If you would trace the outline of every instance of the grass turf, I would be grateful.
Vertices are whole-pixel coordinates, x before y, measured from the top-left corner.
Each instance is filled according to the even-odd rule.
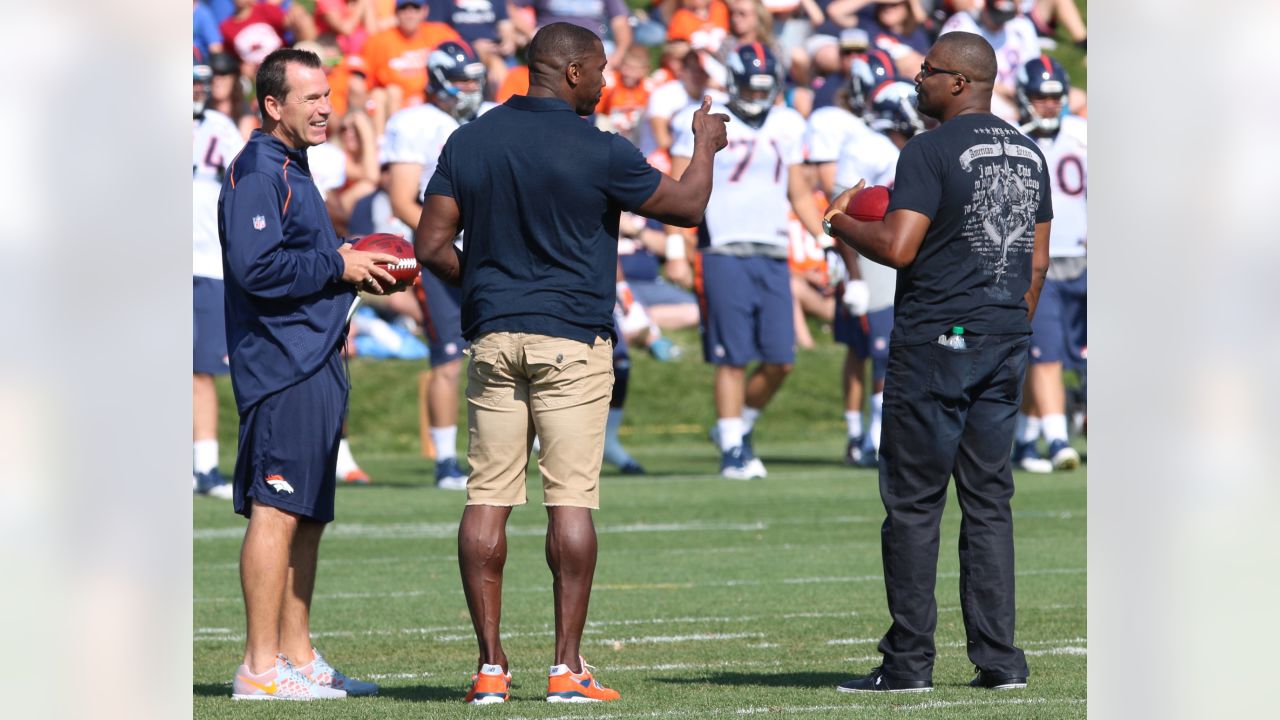
[[[242,653],[244,624],[236,564],[244,523],[223,501],[197,497],[194,510],[194,716],[200,718],[302,717],[455,718],[649,717],[708,718],[765,715],[962,718],[1084,717],[1086,711],[1085,472],[1017,476],[1018,641],[1027,651],[1032,672],[1028,690],[1002,693],[972,690],[958,603],[956,541],[960,514],[953,498],[944,518],[938,580],[938,654],[932,694],[881,696],[837,694],[833,686],[878,664],[876,642],[888,625],[879,554],[880,505],[874,471],[840,466],[843,438],[838,376],[842,349],[826,340],[798,357],[797,369],[759,422],[756,445],[770,472],[766,481],[734,482],[717,478],[718,455],[704,436],[711,418],[710,371],[697,357],[695,335],[677,334],[689,352],[677,363],[659,363],[637,355],[623,440],[650,472],[641,479],[605,472],[602,510],[596,514],[600,555],[583,652],[603,682],[623,692],[622,703],[569,707],[542,702],[553,640],[550,584],[543,554],[545,519],[535,467],[531,465],[530,504],[512,513],[504,601],[504,641],[515,677],[512,703],[475,709],[461,703],[477,655],[455,561],[455,533],[464,494],[431,488],[431,462],[418,459],[415,397],[417,363],[352,361],[351,445],[374,485],[339,488],[338,517],[323,541],[313,617],[315,642],[341,670],[382,684],[381,696],[307,705],[232,702],[228,683]],[[235,431],[229,389],[223,384],[223,468],[231,468]]]

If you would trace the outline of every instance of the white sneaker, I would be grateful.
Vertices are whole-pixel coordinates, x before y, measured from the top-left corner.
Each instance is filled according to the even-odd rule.
[[[761,460],[757,457],[753,457],[746,462],[746,467],[750,477],[763,479],[767,477],[767,471]]]
[[[329,664],[317,650],[313,648],[314,659],[311,663],[298,669],[303,675],[308,677],[322,688],[329,688],[345,691],[348,696],[364,696],[377,695],[379,688],[376,684],[348,677]]]
[[[1051,463],[1052,468],[1060,470],[1069,470],[1077,467],[1081,464],[1081,459],[1078,452],[1064,441],[1059,440],[1053,442],[1050,447]]]
[[[346,698],[348,694],[343,690],[320,686],[293,666],[284,655],[278,655],[273,669],[259,675],[252,674],[247,666],[242,664],[237,670],[233,682],[232,700],[280,700],[303,701]]]

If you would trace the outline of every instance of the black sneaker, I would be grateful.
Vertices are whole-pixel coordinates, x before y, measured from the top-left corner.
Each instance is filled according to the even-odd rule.
[[[972,687],[999,690],[1024,689],[1028,686],[1026,677],[1003,672],[987,671],[976,667],[977,676],[968,684]]]
[[[913,693],[928,692],[933,689],[931,681],[897,679],[884,673],[881,667],[875,667],[868,676],[850,680],[837,686],[837,691],[850,693],[857,692],[868,692]]]

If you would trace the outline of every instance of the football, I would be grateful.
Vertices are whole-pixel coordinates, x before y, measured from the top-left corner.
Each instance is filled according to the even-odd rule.
[[[386,253],[401,258],[400,262],[394,265],[386,264],[379,264],[380,267],[390,273],[398,283],[412,281],[419,276],[419,267],[416,261],[413,245],[400,236],[387,233],[375,233],[358,238],[353,244],[353,249],[368,252]]]
[[[883,220],[888,206],[890,197],[888,187],[877,185],[875,186],[867,187],[853,196],[847,207],[847,213],[856,219],[862,221],[879,221]]]

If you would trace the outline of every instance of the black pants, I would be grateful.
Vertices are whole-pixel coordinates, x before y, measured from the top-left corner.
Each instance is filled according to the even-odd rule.
[[[1027,669],[1024,652],[1013,645],[1015,618],[1014,552],[1010,500],[1013,494],[1010,448],[1026,370],[1029,340],[1025,335],[966,336],[968,349],[956,351],[935,342],[891,348],[885,388],[879,490],[888,515],[882,527],[882,551],[887,597],[893,623],[879,645],[885,673],[901,679],[931,680],[935,653],[934,634],[937,622],[935,595],[940,523],[946,501],[949,478],[954,474],[962,517],[959,542],[960,594],[969,659],[983,669],[1025,676]]]

